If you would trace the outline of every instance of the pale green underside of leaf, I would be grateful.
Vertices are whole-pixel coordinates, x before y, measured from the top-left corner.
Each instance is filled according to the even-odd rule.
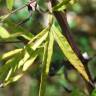
[[[84,67],[84,66],[80,60],[72,49],[66,38],[63,36],[56,26],[53,26],[53,31],[54,37],[59,46],[64,54],[70,62],[78,71],[89,83],[89,78]]]

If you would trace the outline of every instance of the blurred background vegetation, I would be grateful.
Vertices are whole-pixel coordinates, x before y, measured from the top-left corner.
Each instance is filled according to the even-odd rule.
[[[71,7],[69,6],[67,10],[67,19],[76,43],[78,43],[77,44],[83,55],[88,55],[86,56],[92,58],[88,64],[91,75],[94,80],[96,77],[96,33],[96,0],[78,0],[78,2]],[[60,48],[56,45],[55,44],[53,60],[51,65],[55,67],[51,70],[52,72],[48,78],[47,85],[46,96],[90,96],[88,90],[87,86],[85,82],[76,70],[74,70],[74,68],[69,66],[65,66],[67,62],[64,61],[64,59],[63,55],[59,49]],[[0,96],[37,96],[38,92],[40,77],[40,69],[38,66],[38,64],[33,64],[31,68],[29,68],[29,69],[21,79],[15,83],[13,83],[9,85],[5,88],[0,88]],[[45,16],[42,15],[37,12],[33,12],[32,15],[28,21],[20,26],[25,30],[32,33],[32,34],[36,34],[42,30],[44,26],[46,20],[47,19],[45,14]],[[25,8],[19,11],[12,15],[11,16],[11,17],[7,19],[16,25],[17,25],[29,16],[28,8],[26,6]],[[0,54],[1,54],[10,50],[14,49],[14,44],[10,43],[6,44],[2,44],[1,42],[0,47]],[[7,1],[3,0],[0,0],[0,16],[1,16],[10,12],[7,8],[5,2]],[[27,3],[29,1],[27,0],[15,0],[13,10],[14,10]],[[5,22],[5,25],[4,25],[9,31],[9,33],[11,29]],[[92,96],[96,96],[96,93],[94,89],[91,95]],[[15,25],[11,26],[12,27]]]

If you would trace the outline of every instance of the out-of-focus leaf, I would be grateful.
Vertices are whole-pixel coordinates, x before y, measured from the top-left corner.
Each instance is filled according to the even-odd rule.
[[[56,41],[64,54],[70,62],[78,71],[85,79],[86,80],[89,82],[90,82],[89,78],[84,67],[84,66],[80,60],[72,49],[66,38],[64,37],[58,29],[57,27],[53,26],[53,30],[54,32],[53,33]]]
[[[44,96],[46,91],[46,82],[49,71],[51,60],[53,52],[53,50],[54,38],[52,32],[50,32],[48,36],[47,41],[45,45],[45,47],[43,59],[43,67],[41,77],[40,87],[39,92],[39,96]]]
[[[11,34],[4,27],[0,26],[0,38],[1,40],[3,42],[3,41],[6,41],[9,40],[9,41],[15,41],[17,37],[21,36],[24,37],[25,39],[30,40],[33,38],[33,35],[30,32],[25,31],[23,28],[20,28],[20,27],[19,28],[14,27],[14,25],[10,25],[10,26],[12,26],[12,27],[10,27],[10,29],[13,29],[9,31],[12,31],[12,33]],[[8,25],[9,26],[9,25]]]
[[[8,80],[12,73],[12,68],[11,68],[8,73],[6,79],[5,77],[5,81]]]
[[[96,87],[92,92],[91,96],[96,96]]]
[[[14,42],[15,41],[17,37],[22,36],[23,38],[22,34],[23,36],[23,33],[12,33],[14,34],[10,34],[10,36],[5,38],[2,38],[0,41],[1,42],[2,41],[3,42],[10,41]],[[23,41],[22,40],[22,42],[23,42]]]
[[[37,2],[41,9],[46,11],[47,10],[46,1],[44,0],[37,0]]]
[[[35,36],[30,32],[20,26],[18,26],[15,24],[10,20],[6,20],[4,23],[8,24],[6,25],[8,26],[4,25],[4,27],[9,29],[11,34],[14,34],[12,35],[16,34],[25,38],[25,39],[30,40]],[[11,26],[13,27],[10,27]],[[19,35],[19,34],[20,34],[21,35]]]
[[[19,74],[12,78],[13,79],[8,81],[14,82],[21,78],[23,76],[22,72],[21,74]]]
[[[70,0],[65,0],[55,6],[53,8],[54,11],[59,10],[60,11],[65,9],[67,4],[68,4]]]
[[[8,38],[10,35],[6,29],[4,27],[0,26],[0,38]]]
[[[71,96],[88,96],[78,88],[74,88],[74,89],[71,94]]]
[[[1,84],[0,87],[4,87],[13,82],[15,82],[21,78],[24,74],[22,73],[20,74],[19,74],[11,78],[7,81]]]
[[[14,2],[14,0],[6,0],[7,8],[10,10],[12,10]]]
[[[0,21],[3,21],[11,15],[9,14],[5,14],[7,15],[0,16]]]
[[[67,5],[72,4],[73,4],[77,1],[75,0],[63,0],[62,2],[53,7],[53,10],[56,11],[64,11],[62,10],[66,9]]]

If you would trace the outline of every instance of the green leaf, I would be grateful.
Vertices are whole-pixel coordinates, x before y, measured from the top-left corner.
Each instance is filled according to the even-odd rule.
[[[2,81],[1,85],[3,86],[4,84],[4,86],[18,79],[19,78],[15,79],[13,78],[17,75],[15,74],[19,72],[22,73],[22,72],[24,73],[33,63],[37,57],[39,53],[39,51],[35,49],[39,48],[39,47],[46,39],[48,35],[48,28],[46,28],[33,38],[32,39],[26,46],[23,46],[25,47],[21,49],[17,49],[4,54],[1,56],[0,57],[1,60],[8,59],[8,58],[10,59],[6,61],[4,65],[0,67],[0,80]],[[40,48],[42,48],[41,46]]]
[[[96,88],[92,91],[91,96],[96,96]]]
[[[0,16],[0,21],[4,21],[6,19],[11,15],[9,14],[5,14],[7,15]]]
[[[69,4],[71,7],[73,3],[74,4],[77,0],[64,0],[58,4],[57,5],[53,7],[53,11],[63,11],[65,8],[66,10],[66,8]]]
[[[10,76],[11,78],[13,74],[14,76],[14,72],[18,70],[16,70],[17,68],[18,63],[22,57],[23,53],[22,55],[22,52],[21,52],[17,54],[12,58],[10,59],[6,62],[5,63],[4,65],[0,67],[0,80],[3,82],[5,82],[9,80],[10,78]],[[18,57],[19,55],[19,59]]]
[[[13,58],[9,60],[8,61],[5,65],[4,64],[1,68],[0,66],[0,78],[1,82],[5,82],[4,81],[7,75],[9,70],[10,70],[10,62],[14,61],[13,60]]]
[[[7,38],[10,36],[10,35],[6,29],[4,27],[0,26],[0,38],[4,38],[2,39]]]
[[[26,62],[25,62],[22,70],[25,71],[31,66],[37,57],[37,54],[32,55]]]
[[[49,71],[51,61],[53,52],[53,50],[54,38],[52,32],[50,32],[48,36],[47,41],[45,45],[43,58],[43,62],[42,66],[43,64],[42,68],[43,66],[41,77],[40,87],[39,92],[39,96],[44,96],[44,95],[46,91],[46,82]]]
[[[30,40],[34,37],[33,36],[30,32],[23,31],[25,30],[19,28],[19,29],[15,27],[16,28],[12,27],[13,29],[12,31],[13,33],[10,34],[3,26],[0,26],[0,43],[4,44],[2,43],[4,42],[8,42],[6,41],[11,42],[19,41],[20,40],[16,39],[17,37],[21,36],[28,40]],[[15,32],[13,30],[17,31],[17,32]],[[13,26],[13,25],[12,24],[12,26]],[[10,28],[11,28],[11,27],[10,26]],[[9,29],[9,28],[8,27],[8,29]],[[19,30],[17,30],[17,29],[18,29]],[[23,41],[22,40],[22,42],[23,42]],[[15,29],[16,29],[16,30],[15,30]]]
[[[23,55],[22,59],[18,62],[18,69],[21,68],[28,59],[30,56],[27,51],[28,50],[24,49],[22,50],[24,55]]]
[[[3,55],[0,56],[0,60],[3,60],[13,56],[22,51],[22,49],[17,49],[13,50],[3,54]]]
[[[37,0],[37,2],[41,9],[45,11],[47,10],[46,1],[44,0]]]
[[[29,45],[29,47],[30,45],[32,49],[35,50],[39,47],[42,43],[43,42],[45,41],[48,35],[48,28],[46,28],[42,31],[36,36],[28,43]],[[33,42],[34,42],[34,43],[33,44]]]
[[[54,37],[59,46],[64,54],[70,62],[78,71],[85,79],[86,80],[89,82],[90,82],[89,78],[87,74],[83,64],[82,63],[73,50],[67,40],[61,33],[58,29],[59,28],[55,27],[55,25],[51,28],[53,28],[53,31]]]
[[[24,64],[22,68],[22,71],[26,71],[33,63],[36,59],[39,54],[42,50],[42,48],[38,49],[39,50],[34,51],[29,47],[26,48],[27,52],[31,55],[30,56],[26,62]]]
[[[5,38],[2,38],[0,41],[1,42],[5,42],[9,41],[13,42],[16,41],[20,41],[16,39],[17,37],[22,36],[23,38],[22,34],[23,36],[23,33],[12,33],[14,34],[10,34],[10,36]],[[22,42],[23,42],[23,41],[22,40]]]
[[[3,87],[9,84],[10,83],[14,82],[21,78],[26,70],[31,66],[37,57],[37,52],[33,52],[33,53],[29,59],[27,60],[25,61],[27,62],[23,62],[23,65],[19,67],[18,68],[19,64],[20,60],[21,62],[22,57],[17,59],[17,57],[12,60],[12,61],[8,63],[4,66],[1,68],[3,68],[1,72],[0,74],[1,74],[1,79],[0,80],[2,80],[2,83],[1,84]],[[4,67],[8,69],[4,71],[3,70],[4,70]],[[16,56],[23,55],[19,53],[20,54]],[[15,73],[18,73],[19,70],[19,75]],[[3,74],[2,73],[3,72]]]
[[[12,10],[14,2],[14,0],[6,0],[7,8],[10,10]]]
[[[46,40],[48,33],[45,33],[44,36],[43,35],[40,39],[36,40],[34,44],[32,44],[32,49],[35,50],[36,50],[41,43],[45,40]]]
[[[81,90],[77,87],[76,87],[72,90],[71,95],[72,96],[87,96],[86,92],[85,94],[84,91]]]
[[[12,58],[7,61],[4,65],[0,67],[0,80],[2,81],[1,85],[4,86],[5,86],[10,83],[15,81],[21,77],[17,78],[15,78],[16,76],[19,77],[15,74],[19,72],[21,74],[22,73],[23,75],[24,71],[26,71],[29,67],[30,66],[31,66],[37,57],[37,52],[33,52],[29,55],[26,49],[26,53],[25,51],[24,53],[25,49],[21,51]],[[30,56],[31,54],[31,58]]]
[[[0,87],[4,87],[13,82],[15,82],[21,78],[24,74],[22,73],[20,74],[19,74],[11,78],[7,81],[0,84]]]
[[[37,35],[33,38],[32,39],[25,47],[24,50],[25,50],[25,54],[23,59],[19,62],[19,66],[18,67],[22,66],[30,57],[31,54],[34,54],[31,52],[34,52],[43,42],[47,37],[48,34],[47,29],[45,29],[42,31]],[[31,50],[29,51],[28,52],[29,49]],[[30,47],[31,48],[29,48],[29,47]],[[26,49],[27,49],[27,50],[26,50]]]
[[[34,52],[44,41],[47,37],[48,36],[48,28],[45,29],[42,31],[37,35],[34,38],[32,38],[32,40],[25,46],[25,48],[24,48],[24,53],[25,54],[24,57],[20,61],[18,65],[18,68],[20,68],[21,66],[25,64],[25,66],[23,67],[23,70],[26,70],[27,67],[30,66],[30,63],[29,64],[28,66],[26,64],[28,64],[28,62],[31,62],[35,60],[36,57],[37,57],[37,55],[36,56],[34,56]],[[26,68],[24,67],[27,66]],[[33,58],[33,57],[35,57]],[[33,57],[32,57],[33,56]]]
[[[18,35],[23,37],[28,40],[30,40],[35,36],[33,34],[20,26],[18,26],[15,24],[10,20],[7,20],[3,23],[6,23],[8,25],[3,27],[7,27],[5,28],[10,29],[10,32],[12,36],[15,37],[13,36],[17,34],[18,37]],[[11,26],[13,27],[10,27]],[[13,34],[14,35],[12,35],[12,34]]]
[[[23,76],[23,73],[19,74],[15,76],[10,80],[9,81],[12,81],[10,82],[11,83],[11,82],[14,82],[16,81],[19,79]],[[9,83],[9,82],[8,82]]]

